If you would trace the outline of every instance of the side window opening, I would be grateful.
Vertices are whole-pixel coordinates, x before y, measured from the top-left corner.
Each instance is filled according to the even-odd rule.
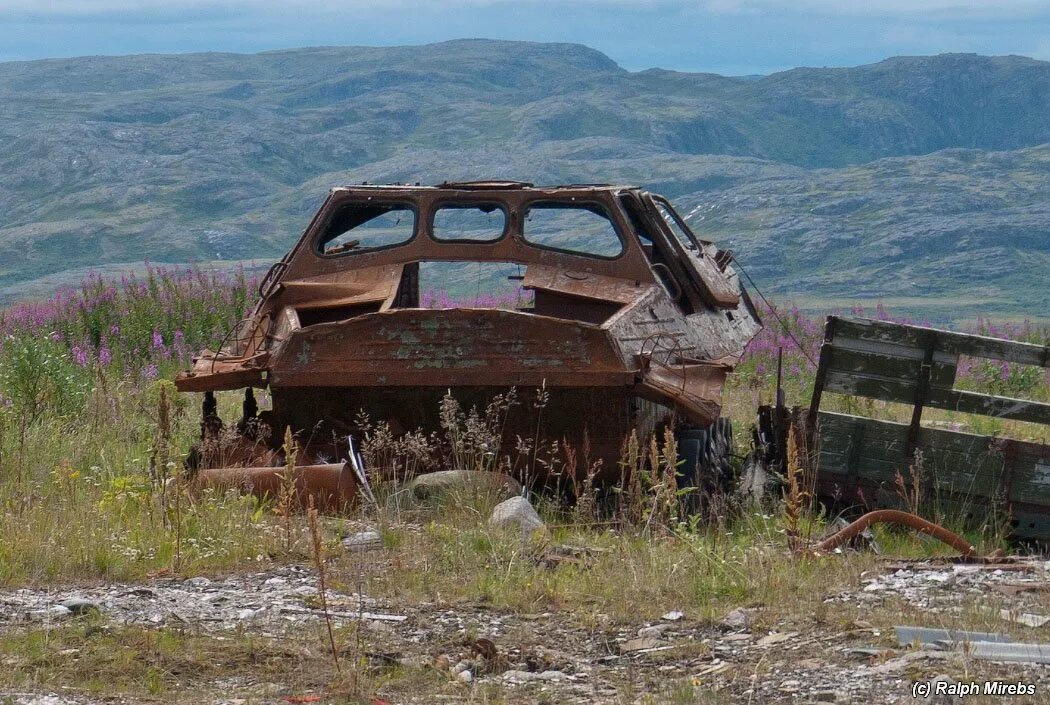
[[[338,208],[328,223],[317,243],[317,251],[324,256],[338,255],[353,252],[364,252],[403,244],[411,240],[415,233],[416,217],[415,210],[406,204],[396,203],[351,203]]]
[[[523,236],[527,243],[541,247],[575,254],[608,259],[615,258],[622,254],[624,248],[622,240],[604,207],[595,203],[534,202],[525,210]]]
[[[432,223],[432,233],[435,240],[446,242],[493,242],[502,238],[507,228],[507,214],[502,207],[494,203],[482,203],[480,204],[443,204],[435,211]]]
[[[668,264],[668,258],[675,255],[665,251],[667,245],[662,241],[663,235],[655,235],[651,231],[652,225],[640,214],[636,205],[629,198],[621,198],[621,203],[646,255],[651,267],[664,289],[683,313],[687,315],[695,312],[689,300],[684,294],[682,283],[678,281]]]
[[[668,204],[663,201],[653,199],[660,215],[669,228],[681,245],[685,248],[693,250],[700,250],[699,246],[695,238],[684,223]]]

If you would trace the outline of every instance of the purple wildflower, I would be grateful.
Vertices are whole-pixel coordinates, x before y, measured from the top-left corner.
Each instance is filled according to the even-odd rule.
[[[70,351],[75,364],[81,367],[86,367],[89,363],[89,354],[79,345],[74,345]]]

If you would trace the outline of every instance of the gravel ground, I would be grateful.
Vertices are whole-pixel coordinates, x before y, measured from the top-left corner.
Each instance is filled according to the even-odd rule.
[[[672,609],[655,623],[625,625],[599,615],[576,616],[565,613],[522,614],[495,611],[478,605],[460,605],[453,609],[423,603],[400,604],[332,591],[328,600],[338,623],[363,618],[371,668],[381,669],[393,664],[446,671],[451,687],[431,696],[380,692],[391,703],[461,702],[473,692],[496,692],[509,702],[587,703],[644,702],[641,693],[657,694],[651,702],[697,698],[699,702],[775,703],[860,702],[872,704],[912,702],[912,682],[939,678],[999,679],[1037,684],[1037,695],[1009,699],[1017,703],[1050,701],[1050,666],[977,662],[957,652],[900,648],[892,631],[859,618],[846,622],[821,619],[819,615],[772,616],[760,607],[730,611],[718,624],[695,619]],[[42,628],[76,618],[75,612],[97,608],[106,623],[151,626],[189,625],[212,635],[236,629],[278,638],[319,620],[315,575],[306,568],[290,566],[220,578],[157,579],[142,585],[115,584],[65,589],[0,591],[0,630]],[[1050,626],[1027,627],[1013,620],[1050,615],[1050,562],[1030,559],[1000,566],[937,563],[885,564],[882,570],[863,577],[857,589],[827,595],[826,605],[852,605],[858,615],[896,609],[901,623],[952,627],[975,609],[995,628],[1023,641],[1050,642]],[[130,702],[119,698],[94,701],[78,694],[3,692],[5,702],[21,705],[83,705]],[[216,683],[216,703],[242,703],[227,683]],[[17,664],[18,655],[0,653],[0,666]],[[271,684],[274,694],[267,702],[283,702],[279,684]]]

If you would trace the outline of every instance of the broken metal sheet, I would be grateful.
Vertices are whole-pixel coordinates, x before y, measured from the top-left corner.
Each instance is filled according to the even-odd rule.
[[[999,614],[1002,619],[1034,628],[1038,628],[1050,623],[1050,616],[1039,615],[1014,611],[1007,609],[1002,609]]]
[[[900,646],[906,646],[916,643],[927,645],[943,645],[948,644],[971,643],[976,641],[1005,643],[1011,641],[1010,636],[999,633],[993,633],[918,627],[905,625],[899,625],[894,627]]]
[[[567,271],[554,267],[543,265],[533,265],[528,268],[523,279],[523,286],[527,289],[541,289],[573,296],[625,304],[633,302],[653,284],[585,272]]]
[[[967,643],[965,651],[971,657],[984,660],[1003,662],[1050,664],[1050,644],[1042,644],[1011,642],[1007,643],[984,642]]]
[[[650,357],[643,358],[641,381],[638,388],[639,396],[657,402],[671,402],[682,410],[694,423],[703,426],[713,423],[720,413],[719,392],[729,372],[728,368],[719,365],[699,364],[654,364]]]
[[[595,326],[507,310],[452,309],[448,310],[402,309],[368,315],[345,321],[318,325],[303,331],[275,354],[270,366],[273,386],[284,387],[396,387],[477,385],[536,386],[627,386],[634,374],[624,369],[608,336]]]

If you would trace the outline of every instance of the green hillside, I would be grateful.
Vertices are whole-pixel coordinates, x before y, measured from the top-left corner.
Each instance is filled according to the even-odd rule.
[[[1050,63],[1019,57],[960,55],[898,58],[849,69],[796,69],[755,80],[657,70],[629,73],[601,53],[581,46],[471,40],[416,47],[307,49],[248,55],[214,54],[82,58],[0,64],[0,296],[7,300],[34,293],[94,268],[156,262],[273,259],[289,246],[332,184],[357,181],[435,181],[470,178],[517,178],[542,183],[609,181],[643,184],[677,198],[698,229],[731,246],[751,273],[776,295],[816,301],[885,298],[911,301],[933,297],[962,313],[1042,311],[1050,299],[1042,284],[1050,273],[1050,147],[1050,79]]]

